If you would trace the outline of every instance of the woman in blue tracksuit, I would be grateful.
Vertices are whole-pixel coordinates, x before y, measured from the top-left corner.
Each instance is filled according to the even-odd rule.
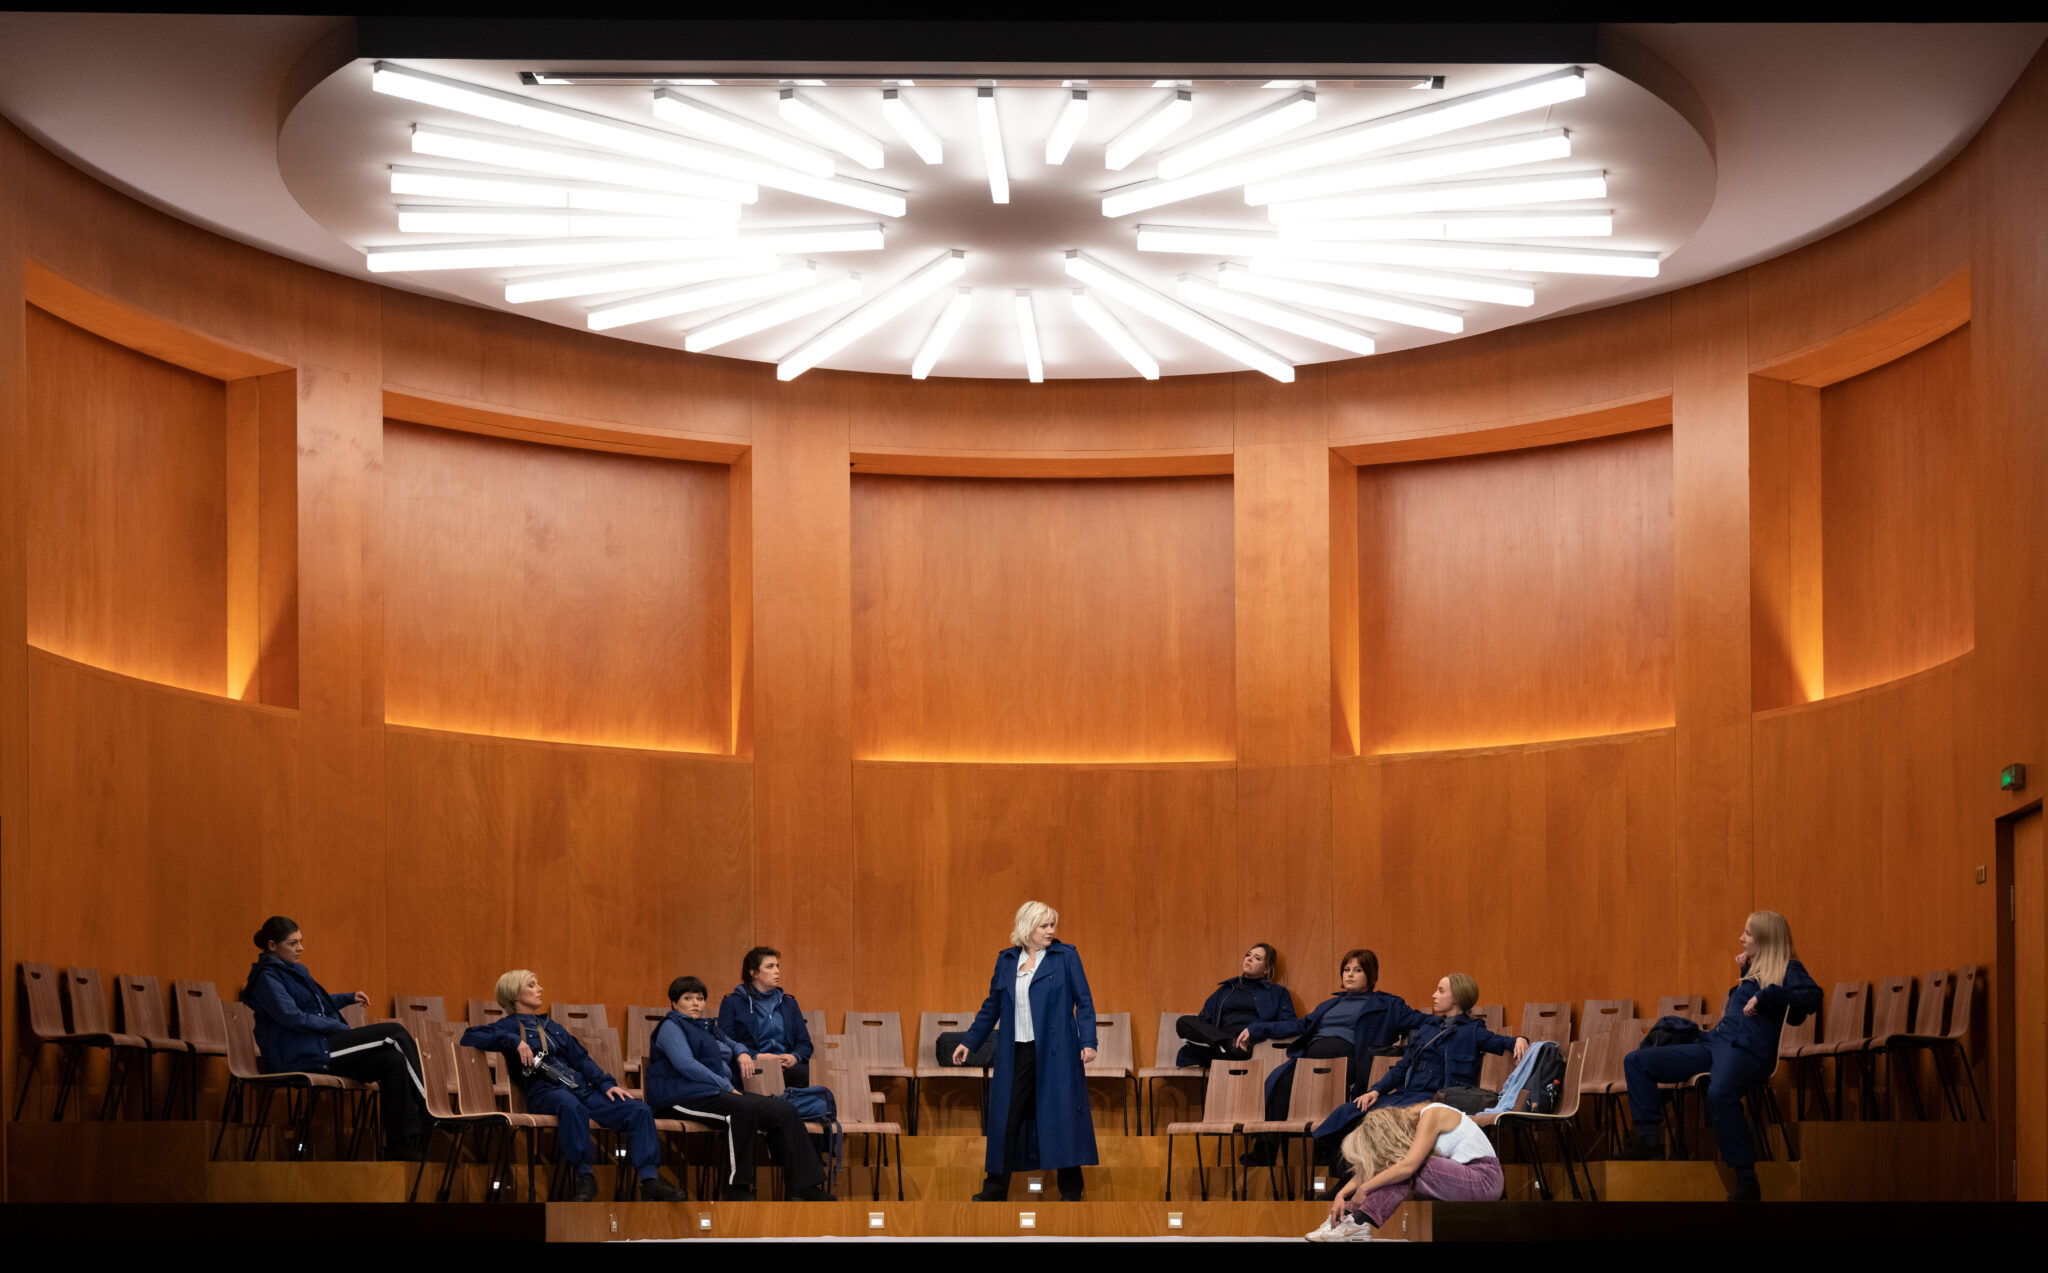
[[[783,1165],[788,1195],[802,1201],[831,1201],[821,1158],[806,1132],[803,1117],[789,1100],[742,1091],[737,1084],[744,1048],[704,1015],[708,995],[702,980],[686,975],[669,983],[671,1009],[651,1035],[645,1089],[649,1102],[657,1109],[674,1112],[684,1118],[724,1128],[728,1170],[721,1196],[728,1201],[754,1201],[756,1131],[767,1133],[775,1159]]]
[[[1295,1018],[1293,999],[1285,987],[1272,980],[1278,953],[1269,942],[1256,942],[1242,955],[1240,975],[1219,983],[1198,1014],[1181,1016],[1176,1023],[1177,1034],[1186,1042],[1175,1057],[1177,1067],[1206,1066],[1218,1059],[1242,1060],[1250,1053],[1239,1040],[1245,1028],[1254,1024],[1284,1021]]]
[[[1662,1159],[1662,1110],[1659,1083],[1683,1082],[1702,1072],[1709,1074],[1705,1109],[1723,1161],[1736,1173],[1736,1188],[1728,1195],[1729,1201],[1753,1201],[1761,1196],[1755,1171],[1756,1149],[1741,1102],[1749,1090],[1767,1080],[1776,1067],[1781,1025],[1798,1025],[1821,1007],[1822,993],[1796,956],[1787,921],[1777,912],[1762,909],[1749,915],[1740,937],[1741,950],[1735,959],[1743,978],[1730,990],[1721,1018],[1700,1043],[1638,1049],[1623,1058],[1636,1143],[1617,1156],[1624,1159]]]
[[[780,1065],[784,1070],[784,1085],[790,1088],[809,1084],[808,1062],[814,1049],[798,1000],[780,988],[779,950],[758,945],[743,957],[742,980],[732,991],[723,997],[716,1017],[719,1030],[743,1049],[760,1066]]]
[[[994,1033],[997,1037],[989,1095],[984,1187],[973,1199],[998,1202],[1007,1199],[1010,1173],[1016,1169],[1055,1168],[1062,1201],[1080,1201],[1084,1189],[1081,1167],[1098,1162],[1084,1068],[1096,1056],[1097,1032],[1092,999],[1078,952],[1072,945],[1054,940],[1059,914],[1043,903],[1028,900],[1015,914],[1011,946],[997,956],[988,994],[963,1042],[955,1047],[953,1063],[960,1065]]]
[[[260,955],[250,969],[239,999],[251,1009],[260,1059],[266,1071],[329,1073],[377,1085],[383,1124],[384,1158],[418,1162],[423,1159],[424,1087],[416,1044],[404,1028],[393,1021],[352,1029],[340,1015],[345,1008],[369,1002],[363,993],[328,994],[314,979],[303,963],[303,937],[296,920],[272,915],[253,936]]]
[[[1300,1058],[1344,1058],[1348,1064],[1347,1096],[1354,1098],[1363,1091],[1373,1057],[1404,1034],[1421,1027],[1430,1018],[1391,993],[1377,991],[1378,959],[1373,951],[1361,948],[1348,951],[1341,960],[1340,993],[1317,1006],[1308,1017],[1253,1023],[1240,1034],[1236,1045],[1243,1050],[1269,1038],[1293,1038],[1286,1052],[1287,1060],[1270,1073],[1266,1082],[1266,1119],[1275,1122],[1287,1118],[1295,1063]],[[1253,1167],[1270,1164],[1278,1138],[1262,1137],[1240,1161]]]

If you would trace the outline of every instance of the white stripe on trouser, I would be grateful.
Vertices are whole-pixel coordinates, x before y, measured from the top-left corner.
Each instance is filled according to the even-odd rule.
[[[330,1052],[330,1058],[348,1055],[371,1048],[388,1045],[398,1052],[410,1078],[423,1099],[426,1095],[423,1080],[406,1057],[403,1049],[394,1039],[384,1038]]]
[[[689,1118],[704,1121],[717,1121],[725,1124],[728,1146],[728,1185],[736,1182],[737,1164],[736,1143],[733,1136],[730,1116],[691,1110],[679,1103],[672,1107]]]

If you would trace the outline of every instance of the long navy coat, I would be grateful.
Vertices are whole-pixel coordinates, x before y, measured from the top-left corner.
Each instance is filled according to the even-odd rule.
[[[1097,1031],[1092,999],[1078,952],[1071,944],[1055,941],[1049,945],[1028,990],[1036,1047],[1036,1118],[1024,1125],[1014,1167],[1025,1170],[1094,1165],[1098,1160],[1080,1050],[1097,1047]],[[988,994],[964,1040],[971,1052],[979,1048],[994,1030],[997,1039],[989,1095],[986,1171],[997,1175],[1008,1169],[1006,1135],[1015,1042],[1015,986],[1020,948],[1012,946],[997,956]]]

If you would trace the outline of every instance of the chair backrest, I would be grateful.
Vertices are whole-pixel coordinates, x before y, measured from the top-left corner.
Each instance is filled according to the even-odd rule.
[[[743,1080],[743,1088],[746,1092],[763,1096],[781,1096],[786,1089],[783,1067],[778,1064],[760,1066]]]
[[[1570,1043],[1566,1048],[1566,1066],[1557,1108],[1551,1113],[1560,1120],[1568,1120],[1576,1117],[1579,1107],[1588,1051],[1592,1040],[1581,1039]]]
[[[1817,1030],[1817,1017],[1810,1013],[1796,1026],[1788,1023],[1781,1027],[1778,1052],[1781,1057],[1789,1055],[1800,1048],[1812,1045],[1815,1041]]]
[[[1837,982],[1831,996],[1826,1017],[1823,1024],[1822,1042],[1831,1044],[1857,1041],[1868,1037],[1867,1025],[1869,1002],[1869,982]]]
[[[609,1025],[604,1004],[569,1004],[557,1003],[550,1006],[548,1015],[580,1038],[587,1032],[605,1029]]]
[[[867,1065],[886,1068],[900,1068],[905,1065],[903,1040],[899,1013],[892,1012],[872,1012],[849,1009],[844,1016],[844,1035],[850,1039]],[[935,1064],[937,1058],[921,1055],[914,1064]],[[817,1041],[816,1036],[824,1033],[821,1027],[814,1030],[814,1048]]]
[[[1638,1018],[1632,1018],[1603,1028],[1589,1039],[1585,1068],[1582,1075],[1582,1083],[1587,1086],[1601,1088],[1624,1080],[1623,1061],[1627,1052],[1639,1044],[1641,1037],[1635,1030]]]
[[[224,1049],[228,1042],[228,1033],[222,1004],[214,982],[175,980],[172,984],[172,995],[176,1016],[177,1038],[200,1051]]]
[[[1266,1076],[1289,1060],[1286,1054],[1289,1040],[1265,1040],[1251,1047],[1251,1060],[1258,1072],[1262,1085]]]
[[[473,999],[467,1000],[467,1021],[470,1026],[480,1025],[506,1016],[505,1010],[492,999]]]
[[[1548,1040],[1562,1046],[1571,1039],[1570,1002],[1548,1003],[1525,1003],[1518,1033],[1532,1042]]]
[[[369,1023],[369,1017],[367,1007],[360,1003],[350,1003],[343,1007],[340,1014],[343,1021],[351,1028],[361,1028]]]
[[[917,1065],[938,1064],[937,1041],[940,1034],[966,1030],[971,1026],[976,1015],[974,1011],[961,1012],[925,1012],[920,1014],[920,1022]],[[854,1025],[849,1012],[848,1034],[854,1034]]]
[[[1660,997],[1653,1020],[1667,1016],[1677,1016],[1698,1022],[1703,1020],[1706,1014],[1705,995],[1676,995]]]
[[[815,1038],[811,1080],[813,1085],[825,1087],[831,1091],[838,1121],[843,1125],[875,1122],[867,1066],[857,1046],[840,1036],[825,1036],[839,1041],[833,1046],[821,1045]]]
[[[652,1033],[665,1018],[669,1008],[646,1005],[628,1005],[623,1036],[626,1064],[631,1066],[644,1061],[650,1052]]]
[[[1155,1040],[1154,1067],[1161,1069],[1176,1069],[1176,1059],[1182,1044],[1177,1032],[1177,1022],[1180,1016],[1187,1015],[1164,1010],[1160,1015],[1159,1027]]]
[[[1484,1023],[1491,1032],[1498,1034],[1507,1034],[1507,1014],[1504,1004],[1478,1005],[1471,1010],[1471,1015]]]
[[[1911,1031],[1915,1035],[1939,1036],[1945,1027],[1949,993],[1954,978],[1947,969],[1936,969],[1926,973],[1923,977]]]
[[[489,1065],[489,1053],[485,1050],[457,1044],[452,1050],[457,1080],[459,1108],[464,1115],[498,1112]],[[517,1089],[514,1085],[515,1103],[513,1108],[520,1108],[516,1101]]]
[[[1589,1039],[1612,1028],[1616,1025],[1634,1018],[1634,1000],[1626,999],[1587,999],[1583,1005],[1578,1033],[1580,1037]]]
[[[1097,1014],[1097,1055],[1092,1065],[1129,1072],[1135,1068],[1131,1032],[1131,1013]]]
[[[417,1038],[424,1032],[413,1028],[414,1023],[426,1021],[446,1022],[445,1000],[439,996],[393,995],[393,1018],[407,1026],[408,1030]]]
[[[24,996],[27,1004],[31,1032],[39,1038],[57,1038],[67,1033],[58,978],[50,964],[23,961],[20,965]]]
[[[1909,1032],[1914,983],[1913,977],[1885,978],[1878,983],[1872,1002],[1871,1038],[1878,1040]]]
[[[1482,1088],[1498,1092],[1503,1086],[1515,1063],[1510,1054],[1486,1054],[1482,1057],[1478,1085]]]
[[[64,988],[69,1005],[72,1032],[79,1034],[112,1033],[112,1028],[103,984],[98,969],[66,967],[63,978]]]
[[[1237,1124],[1264,1120],[1264,1072],[1251,1061],[1217,1060],[1210,1065],[1203,1115],[1203,1122]]]
[[[222,1003],[226,1032],[227,1056],[231,1076],[244,1080],[260,1077],[264,1072],[254,1033],[253,1013],[248,1006],[237,1001]]]
[[[622,1069],[618,1030],[611,1027],[602,1027],[588,1030],[575,1036],[598,1067],[618,1080]]]
[[[1319,1120],[1344,1102],[1347,1088],[1349,1063],[1344,1057],[1327,1058],[1304,1057],[1298,1059],[1293,1072],[1288,1108],[1288,1121]]]
[[[1959,1040],[1966,1038],[1970,1031],[1975,986],[1978,970],[1977,965],[1965,964],[1958,969],[1955,979],[1948,1026],[1945,1033],[1949,1038]]]
[[[802,1017],[807,1031],[812,1037],[815,1045],[815,1039],[828,1033],[827,1025],[827,1019],[825,1011],[820,1009],[804,1010]]]
[[[116,979],[122,1029],[127,1033],[152,1038],[168,1038],[169,1032],[165,1009],[157,978],[151,975],[117,974]]]
[[[449,1119],[455,1112],[450,1100],[451,1091],[457,1084],[457,1076],[453,1073],[450,1052],[451,1040],[438,1023],[407,1024],[401,1015],[400,1020],[413,1035],[420,1056],[421,1078],[425,1088],[425,1105],[430,1116],[437,1119]]]
[[[1381,1056],[1373,1058],[1368,1077],[1368,1085],[1376,1084],[1389,1073],[1400,1058]]]

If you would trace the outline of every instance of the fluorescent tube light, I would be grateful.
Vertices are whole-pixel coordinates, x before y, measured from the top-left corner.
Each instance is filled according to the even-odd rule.
[[[1044,370],[1036,326],[1031,293],[1028,289],[1018,289],[1014,298],[1014,308],[1028,377],[1031,383],[1042,383],[1044,379]]]
[[[1156,380],[1160,375],[1159,363],[1139,343],[1133,335],[1093,296],[1083,288],[1076,288],[1073,294],[1073,306],[1076,313],[1094,332],[1145,379]]]
[[[836,172],[835,162],[828,153],[730,112],[668,89],[660,89],[653,96],[653,114],[658,119],[712,141],[780,163],[792,169],[818,177],[832,177]]]
[[[1062,165],[1087,118],[1088,110],[1088,92],[1084,89],[1076,89],[1071,92],[1047,138],[1044,162],[1052,166]]]
[[[1193,113],[1191,91],[1178,89],[1123,132],[1109,142],[1105,150],[1105,166],[1112,171],[1120,171],[1188,122]]]
[[[783,89],[778,97],[778,113],[785,122],[799,129],[869,169],[881,168],[885,161],[884,148],[878,140],[794,89]]]
[[[937,165],[943,162],[943,147],[938,135],[908,101],[904,100],[898,88],[883,89],[882,114],[901,139],[928,165]]]
[[[1245,201],[1255,206],[1407,184],[1569,157],[1572,151],[1569,131],[1561,127],[1507,137],[1397,153],[1373,160],[1301,175],[1247,183]]]
[[[1406,214],[1363,220],[1324,220],[1281,223],[1279,230],[1282,240],[1326,240],[1604,237],[1612,234],[1613,214],[1611,209],[1573,211],[1470,211]]]
[[[586,321],[590,330],[600,331],[713,308],[738,302],[806,289],[817,283],[818,271],[814,262],[803,262],[785,267],[775,273],[704,282],[648,296],[634,297],[587,310]]]
[[[1325,198],[1292,200],[1267,204],[1268,219],[1275,224],[1503,207],[1606,197],[1607,184],[1602,170],[1554,175],[1501,177],[1395,188]]]
[[[936,363],[943,355],[971,307],[971,288],[960,288],[943,310],[914,357],[911,370],[912,379],[926,379]]]
[[[1218,282],[1222,288],[1275,300],[1290,302],[1453,334],[1463,332],[1464,317],[1456,311],[1429,304],[1347,289],[1253,273],[1244,267],[1226,263],[1219,269]]]
[[[1293,364],[1221,324],[1167,296],[1077,251],[1068,251],[1064,265],[1068,275],[1082,285],[1115,299],[1232,359],[1283,382],[1294,381]]]
[[[878,249],[883,245],[880,225],[750,231],[722,238],[684,239],[674,238],[518,240],[439,245],[371,247],[365,251],[370,272],[398,272],[442,269],[655,262],[758,255],[766,252],[813,253]]]
[[[713,279],[772,273],[782,265],[778,257],[764,254],[590,271],[581,271],[513,280],[506,283],[505,296],[507,303],[519,303],[684,285]]]
[[[450,234],[527,235],[551,237],[582,237],[586,236],[723,237],[735,233],[732,222],[615,213],[505,207],[403,206],[398,209],[398,229],[405,233]]]
[[[1536,290],[1530,284],[1473,275],[1422,270],[1409,270],[1335,262],[1256,256],[1250,257],[1250,268],[1255,273],[1337,285],[1526,307],[1533,305]]]
[[[733,222],[741,216],[739,203],[603,186],[587,186],[570,182],[450,172],[395,166],[391,168],[390,186],[392,194],[464,199],[526,206],[621,212]]]
[[[1370,333],[1281,304],[1220,287],[1209,281],[1184,274],[1177,278],[1176,294],[1181,300],[1210,309],[1230,313],[1356,354],[1369,355],[1376,351],[1375,341]]]
[[[1009,200],[1009,182],[1000,123],[995,101],[993,87],[985,85],[977,88],[975,108],[978,133],[986,165],[992,201],[997,204],[1007,204]]]
[[[960,277],[966,271],[966,252],[952,249],[810,338],[777,364],[777,377],[784,381],[794,379]]]
[[[1314,120],[1318,112],[1315,92],[1304,90],[1223,125],[1197,138],[1163,152],[1159,157],[1157,175],[1164,180],[1188,175],[1231,156],[1260,145]]]
[[[727,315],[691,330],[686,334],[684,348],[691,352],[703,352],[729,342],[832,307],[859,296],[863,287],[862,275],[854,273],[816,288],[761,303]]]
[[[416,153],[469,161],[520,171],[669,192],[739,203],[755,203],[759,193],[756,185],[644,162],[536,142],[510,140],[418,123],[412,128],[411,149]]]
[[[817,177],[748,155],[634,124],[379,62],[373,68],[372,87],[376,91],[590,145],[704,171],[736,181],[747,182],[889,216],[902,216],[906,206],[901,192],[847,179]]]
[[[1632,277],[1657,277],[1660,257],[1653,252],[1550,246],[1403,241],[1316,241],[1288,239],[1261,231],[1222,230],[1140,225],[1136,237],[1138,250],[1221,256],[1270,257],[1453,269],[1511,270],[1516,272],[1593,274]]]

